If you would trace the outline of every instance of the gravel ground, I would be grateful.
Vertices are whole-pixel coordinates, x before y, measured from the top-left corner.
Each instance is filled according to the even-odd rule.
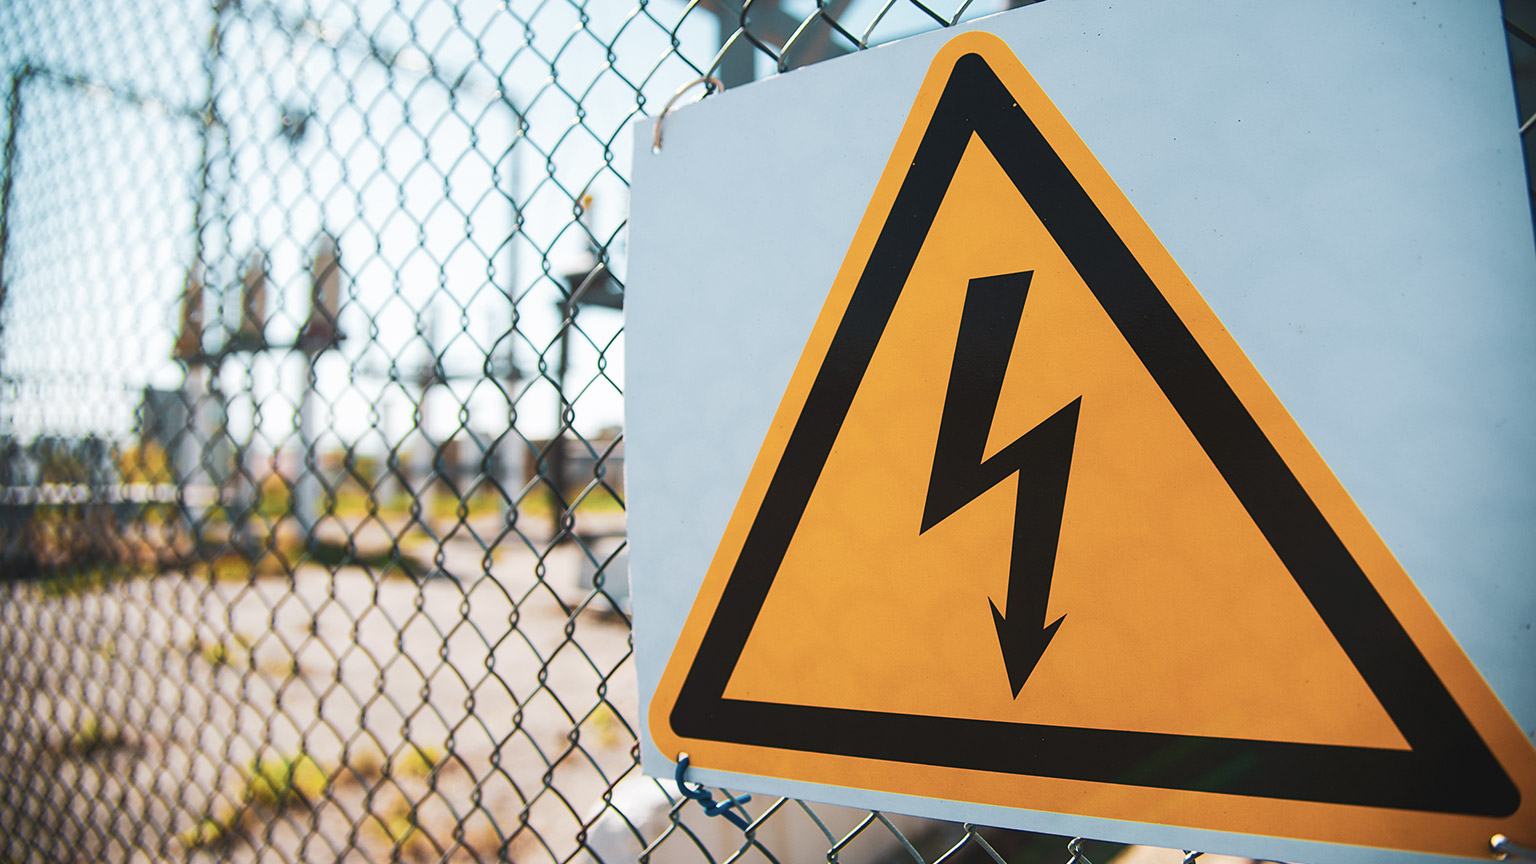
[[[606,600],[577,586],[580,548],[569,543],[541,557],[503,541],[486,567],[483,547],[463,532],[410,552],[439,562],[439,573],[418,582],[402,576],[379,579],[363,568],[303,566],[292,575],[225,583],[170,572],[86,592],[51,595],[30,584],[1,586],[0,637],[5,664],[0,679],[0,775],[11,779],[0,796],[1,857],[21,858],[28,847],[55,861],[230,860],[403,860],[566,859],[609,785],[633,770],[631,721],[637,710],[627,624]],[[314,802],[247,806],[254,760],[292,759],[307,756],[293,776],[299,792],[319,790]],[[358,547],[388,541],[380,525],[358,533]],[[30,819],[14,818],[29,799]]]

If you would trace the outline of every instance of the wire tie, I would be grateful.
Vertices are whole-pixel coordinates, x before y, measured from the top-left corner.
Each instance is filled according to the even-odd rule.
[[[743,831],[749,830],[750,824],[748,820],[730,808],[743,805],[751,800],[751,794],[745,794],[731,798],[721,802],[715,802],[711,793],[705,786],[699,785],[694,789],[690,789],[685,781],[685,776],[689,763],[689,755],[685,751],[678,756],[675,774],[676,785],[682,795],[700,803],[707,817],[723,816]]]
[[[1536,861],[1536,849],[1519,844],[1506,835],[1501,833],[1493,835],[1490,839],[1490,848],[1500,860],[1522,859],[1529,861]]]
[[[677,89],[664,105],[658,117],[654,128],[653,145],[653,153],[659,153],[662,149],[662,129],[663,123],[679,98],[692,88],[701,83],[718,91],[723,90],[724,86],[720,80],[712,75],[706,75],[688,82]]]

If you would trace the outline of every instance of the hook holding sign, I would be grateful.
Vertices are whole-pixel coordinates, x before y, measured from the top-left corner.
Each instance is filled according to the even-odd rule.
[[[706,815],[711,817],[722,816],[745,832],[751,825],[747,819],[731,810],[732,806],[739,807],[752,799],[750,793],[734,797],[721,802],[715,802],[712,795],[706,787],[700,785],[693,789],[689,788],[685,780],[685,775],[690,762],[688,753],[679,753],[675,774],[675,782],[680,792],[687,798],[700,802]]]

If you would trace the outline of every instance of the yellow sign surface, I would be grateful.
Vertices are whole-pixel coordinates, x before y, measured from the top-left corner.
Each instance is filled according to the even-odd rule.
[[[1536,752],[1248,359],[1100,165],[1001,39],[976,31],[955,37],[936,57],[818,319],[651,704],[650,733],[661,752],[704,768],[1070,815],[1482,858],[1494,833],[1529,837],[1536,828]]]

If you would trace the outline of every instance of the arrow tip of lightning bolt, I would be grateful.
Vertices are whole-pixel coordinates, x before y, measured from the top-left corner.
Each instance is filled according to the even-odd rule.
[[[989,600],[997,633],[1009,679],[1012,695],[1016,699],[1053,639],[1065,616],[1060,616],[1053,622],[1042,629],[1027,620],[1008,621],[995,603]]]

